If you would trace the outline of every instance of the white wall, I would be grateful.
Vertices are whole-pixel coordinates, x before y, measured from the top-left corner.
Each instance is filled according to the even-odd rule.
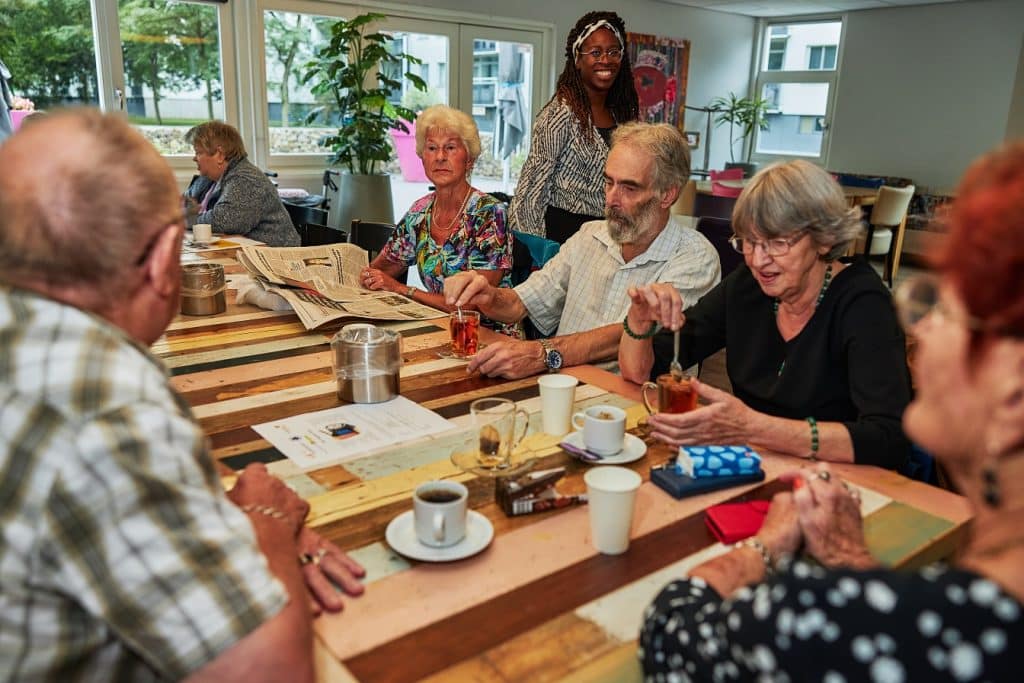
[[[419,0],[408,4],[420,7],[431,7],[501,17],[552,22],[556,27],[556,78],[564,64],[564,47],[566,36],[579,17],[589,11],[612,9],[622,16],[629,31],[691,40],[691,49],[686,103],[695,106],[706,106],[711,99],[732,91],[745,96],[750,88],[750,72],[756,22],[753,18],[687,7],[655,0],[632,0],[628,3],[595,4],[588,0]],[[728,158],[727,129],[713,129],[710,168],[722,168]],[[703,167],[706,116],[698,112],[687,112],[686,130],[701,131],[701,146],[694,151],[693,167]],[[540,102],[547,102],[552,92],[540,92]]]
[[[1024,3],[1019,0],[988,0],[973,2],[849,12],[828,167],[835,170],[911,177],[917,185],[939,190],[953,188],[971,160],[1004,140],[1015,118],[1019,132],[1022,104],[1011,105],[1014,97],[1021,99],[1019,68],[1024,27]]]

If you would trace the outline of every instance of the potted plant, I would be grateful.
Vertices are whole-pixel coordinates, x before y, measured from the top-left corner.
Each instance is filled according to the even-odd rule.
[[[726,168],[742,168],[747,178],[757,171],[757,164],[751,162],[754,144],[752,140],[748,140],[755,129],[764,131],[769,127],[766,118],[769,105],[767,100],[759,98],[741,98],[730,92],[729,97],[718,97],[708,105],[711,110],[717,112],[716,127],[729,123],[729,148],[731,161],[726,164]],[[743,161],[736,162],[735,151],[737,141],[741,146],[741,150],[746,147],[746,154]]]
[[[326,103],[310,112],[305,119],[307,124],[318,120],[338,120],[338,131],[324,137],[320,142],[332,151],[327,163],[342,167],[337,202],[337,215],[330,223],[346,230],[353,218],[394,222],[389,175],[379,171],[380,164],[391,160],[392,156],[389,134],[392,127],[409,132],[403,120],[413,121],[416,113],[404,106],[392,104],[388,99],[392,92],[401,88],[402,82],[394,77],[396,71],[401,73],[405,64],[420,64],[421,60],[401,52],[388,50],[389,36],[372,30],[369,24],[387,18],[383,14],[369,13],[338,21],[331,26],[331,40],[306,64],[302,80],[304,84],[312,82],[311,92]],[[417,75],[405,70],[404,76],[415,88],[426,91],[426,83]]]

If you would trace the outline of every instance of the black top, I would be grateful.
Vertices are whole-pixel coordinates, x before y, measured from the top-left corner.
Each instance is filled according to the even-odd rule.
[[[646,611],[639,652],[647,680],[736,680],[852,682],[871,681],[1008,681],[1020,679],[1020,653],[1024,643],[1024,623],[1020,602],[985,577],[969,572],[932,565],[914,574],[884,570],[857,572],[849,570],[828,571],[819,566],[798,562],[771,581],[741,590],[726,602],[699,577],[670,583]]]
[[[822,301],[802,331],[787,343],[778,332],[773,298],[765,295],[747,267],[739,267],[686,312],[686,321],[681,333],[680,354],[683,368],[727,347],[727,370],[735,395],[754,410],[778,417],[841,422],[847,427],[853,443],[855,462],[896,469],[903,466],[909,454],[909,443],[901,428],[901,417],[912,396],[904,335],[897,320],[889,292],[871,267],[859,260],[836,274]],[[667,371],[672,351],[672,334],[663,331],[654,338],[655,361],[651,378]]]

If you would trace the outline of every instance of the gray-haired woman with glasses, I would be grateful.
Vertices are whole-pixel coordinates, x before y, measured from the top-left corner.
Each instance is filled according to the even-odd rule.
[[[680,359],[684,367],[698,362],[725,347],[733,395],[697,382],[698,392],[708,405],[683,414],[660,413],[649,418],[654,437],[672,445],[747,443],[771,452],[842,462],[855,462],[898,468],[905,463],[910,447],[899,422],[911,395],[904,338],[894,311],[890,294],[872,268],[861,260],[847,266],[837,260],[861,231],[858,210],[849,208],[840,187],[828,173],[813,164],[800,160],[768,167],[753,178],[738,199],[733,215],[733,247],[743,255],[747,267],[737,269],[699,302],[683,302],[674,288],[655,285],[628,291],[633,301],[626,319],[618,357],[623,377],[639,383],[665,372],[672,358],[673,330],[681,330]]]

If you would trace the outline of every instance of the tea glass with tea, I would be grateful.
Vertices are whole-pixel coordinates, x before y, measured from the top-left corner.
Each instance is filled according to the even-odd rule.
[[[677,379],[672,374],[666,373],[657,377],[656,382],[645,382],[642,388],[642,397],[645,407],[651,415],[657,412],[670,413],[683,413],[696,409],[698,396],[693,378],[685,374]],[[648,396],[649,388],[657,391],[657,410],[651,405]]]
[[[460,358],[466,358],[476,354],[479,348],[479,338],[480,316],[479,312],[475,311],[458,310],[451,312],[449,318],[450,340],[450,352],[453,357]]]
[[[525,435],[529,422],[529,415],[525,410],[518,408],[512,400],[501,398],[485,398],[474,401],[469,407],[477,433],[478,442],[476,455],[479,466],[485,469],[503,469],[509,467],[513,450]],[[518,416],[522,417],[521,429],[517,428]]]

